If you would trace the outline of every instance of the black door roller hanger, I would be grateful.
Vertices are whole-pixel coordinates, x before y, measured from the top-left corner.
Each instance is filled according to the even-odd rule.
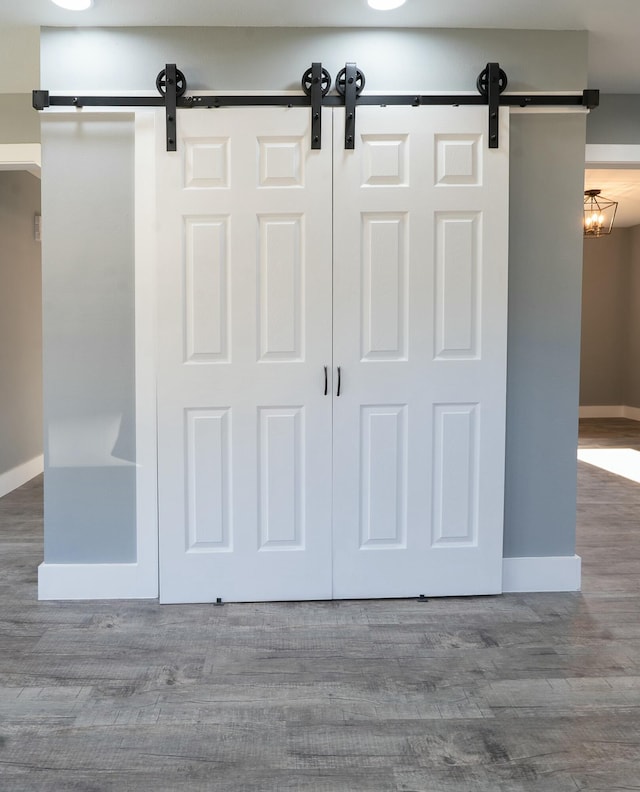
[[[499,148],[499,112],[501,106],[522,108],[551,106],[583,107],[591,110],[599,105],[599,90],[586,88],[581,94],[504,94],[508,82],[506,74],[497,63],[489,62],[476,79],[477,94],[462,95],[364,94],[365,76],[355,63],[349,62],[339,71],[335,81],[336,94],[329,94],[332,82],[331,74],[319,62],[315,62],[304,73],[301,80],[302,95],[254,96],[212,95],[186,96],[187,82],[185,75],[175,64],[169,64],[157,75],[156,84],[159,96],[124,97],[120,96],[51,96],[47,90],[33,90],[33,107],[38,111],[52,106],[91,107],[165,107],[167,151],[177,151],[176,119],[178,109],[264,106],[309,107],[311,112],[311,149],[320,149],[322,144],[322,107],[345,107],[344,149],[353,149],[355,145],[356,110],[358,105],[406,105],[411,106],[440,105],[458,106],[467,105],[486,105],[488,109],[488,148]]]

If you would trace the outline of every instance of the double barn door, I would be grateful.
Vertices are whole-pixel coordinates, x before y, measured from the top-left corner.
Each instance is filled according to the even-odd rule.
[[[310,150],[310,112],[302,108],[243,108],[179,113],[178,153],[164,151],[163,129],[158,133],[157,180],[159,230],[158,391],[160,594],[163,602],[286,600],[492,593],[501,591],[506,345],[508,168],[506,111],[503,115],[499,150],[487,149],[485,108],[358,108],[356,150],[343,151],[344,110],[323,109],[323,149]]]

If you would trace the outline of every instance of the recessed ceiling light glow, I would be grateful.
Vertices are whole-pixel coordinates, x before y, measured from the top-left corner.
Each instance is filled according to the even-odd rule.
[[[56,5],[67,10],[81,11],[89,9],[93,4],[93,0],[52,0]]]
[[[370,7],[376,10],[392,10],[397,8],[403,5],[407,0],[367,0]]]

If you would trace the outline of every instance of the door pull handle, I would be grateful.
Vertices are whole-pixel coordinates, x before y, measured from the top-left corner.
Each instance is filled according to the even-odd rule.
[[[339,397],[341,393],[341,368],[339,365],[337,368],[338,379],[336,396]]]
[[[324,396],[328,396],[328,368],[325,364],[324,369]]]

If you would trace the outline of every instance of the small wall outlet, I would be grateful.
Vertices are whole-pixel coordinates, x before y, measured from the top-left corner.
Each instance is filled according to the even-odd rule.
[[[41,242],[42,221],[41,215],[37,214],[34,217],[34,238],[36,242]]]

